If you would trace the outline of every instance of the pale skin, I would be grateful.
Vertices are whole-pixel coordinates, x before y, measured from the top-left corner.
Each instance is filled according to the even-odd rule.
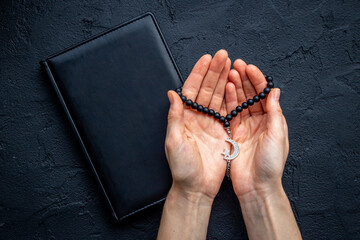
[[[235,193],[239,200],[247,230],[250,239],[301,239],[301,235],[287,197],[281,183],[281,178],[289,149],[287,125],[279,103],[280,89],[272,89],[269,95],[264,99],[238,114],[231,122],[231,130],[235,141],[239,144],[240,154],[232,162],[230,174]],[[165,149],[173,179],[173,183],[165,202],[157,239],[206,239],[207,230],[212,204],[215,197],[225,176],[226,162],[221,154],[224,149],[229,149],[230,145],[224,141],[228,136],[222,124],[213,118],[197,112],[183,104],[179,96],[173,91],[168,91],[170,105]],[[204,55],[198,61],[184,84],[182,93],[188,98],[221,114],[225,115],[245,101],[261,92],[267,84],[262,72],[255,65],[248,65],[243,61],[239,59],[235,61],[230,71],[231,63],[226,50],[220,50],[214,56]]]

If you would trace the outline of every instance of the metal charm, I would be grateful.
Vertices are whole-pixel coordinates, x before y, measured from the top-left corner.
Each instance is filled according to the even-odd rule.
[[[229,135],[228,139],[226,140],[225,141],[230,143],[233,147],[234,149],[232,154],[230,154],[230,150],[226,150],[226,148],[222,154],[223,156],[224,154],[224,160],[228,161],[227,162],[226,172],[226,176],[230,179],[230,174],[231,160],[235,159],[238,156],[239,152],[239,147],[237,143],[233,140],[231,138],[232,136],[229,128],[227,127],[226,129]]]

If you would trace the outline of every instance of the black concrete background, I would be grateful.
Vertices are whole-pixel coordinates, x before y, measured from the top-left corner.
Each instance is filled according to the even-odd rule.
[[[274,75],[276,85],[282,89],[281,103],[289,125],[290,152],[283,178],[283,183],[292,205],[304,239],[360,239],[360,168],[359,155],[360,133],[359,84],[360,70],[360,1],[273,0],[251,1],[228,0],[224,1],[157,0],[151,1],[99,1],[43,1],[15,1],[1,0],[0,5],[0,224],[0,239],[154,239],[157,233],[162,207],[158,206],[121,224],[114,224],[107,208],[64,113],[47,78],[40,68],[39,61],[47,56],[143,13],[149,11],[154,13],[183,76],[187,76],[197,58],[206,52],[212,53],[221,48],[227,49],[231,58],[242,58],[248,63],[256,64],[265,72]],[[247,239],[239,205],[229,183],[225,181],[213,207],[208,234],[208,239]]]

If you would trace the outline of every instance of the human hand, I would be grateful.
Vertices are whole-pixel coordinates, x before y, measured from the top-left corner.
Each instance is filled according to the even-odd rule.
[[[220,153],[227,147],[224,140],[227,136],[222,124],[213,118],[199,112],[184,104],[177,93],[169,90],[168,95],[171,106],[169,112],[167,134],[165,144],[165,148],[166,154],[172,174],[173,180],[173,184],[170,191],[176,191],[186,197],[194,195],[204,197],[213,200],[219,190],[221,184],[224,177],[226,164]],[[203,106],[225,115],[226,111],[224,104],[224,94],[230,68],[231,62],[225,50],[220,50],[215,54],[213,60],[210,55],[203,55],[196,64],[183,86],[182,93],[189,99]]]
[[[257,103],[247,109],[243,109],[241,113],[231,121],[231,127],[233,138],[240,145],[240,153],[237,158],[232,161],[231,172],[231,177],[234,190],[240,201],[245,198],[261,196],[265,197],[276,192],[282,191],[281,179],[286,159],[289,151],[288,128],[279,103],[280,89],[272,89],[269,95],[263,100],[261,100],[261,104]],[[261,71],[255,65],[248,65],[243,61],[239,59],[234,62],[234,69],[230,70],[229,79],[226,88],[226,105],[228,112],[234,109],[240,104],[257,95],[267,86],[267,82]]]
[[[241,111],[240,116],[235,117],[231,122],[232,133],[234,140],[238,142],[240,149],[240,153],[237,158],[233,160],[230,172],[234,190],[239,200],[249,239],[302,239],[301,234],[298,227],[289,202],[281,183],[281,179],[284,167],[289,152],[288,128],[279,103],[280,89],[274,88],[260,104],[255,104]],[[267,85],[264,76],[256,66],[250,65],[239,59],[234,62],[234,68],[229,74],[229,81],[226,86],[226,107],[228,113],[240,104],[262,92]]]
[[[231,121],[232,138],[239,143],[240,149],[240,155],[233,160],[230,172],[235,192],[239,199],[248,233],[249,239],[301,239],[301,235],[297,225],[288,200],[281,184],[281,178],[289,148],[287,125],[279,104],[280,89],[273,89],[265,100],[244,110]],[[188,108],[184,109],[182,102],[175,92],[169,91],[169,97],[171,104],[166,142],[166,152],[173,177],[173,185],[168,195],[164,208],[158,235],[158,239],[205,239],[212,201],[219,189],[224,176],[226,163],[219,152],[228,148],[224,140],[228,137],[222,125],[214,119],[195,112]],[[235,69],[230,71],[228,78],[230,82],[223,78],[228,75],[231,62],[223,51],[219,51],[211,62],[210,56],[205,55],[198,62],[183,87],[183,94],[202,105],[208,106],[224,115],[234,109],[241,103],[263,91],[267,84],[265,78],[258,68],[252,65],[247,66],[243,61],[237,60],[234,64]],[[224,104],[224,85],[226,90]]]
[[[226,133],[223,128],[214,118],[198,112],[183,103],[178,94],[173,91],[168,91],[170,105],[167,133],[165,143],[165,149],[173,179],[173,183],[165,202],[157,239],[205,239],[213,200],[218,192],[225,174],[225,163],[220,153],[225,147],[225,142],[218,140],[226,138]],[[224,104],[224,94],[231,63],[226,50],[219,50],[212,59],[210,55],[204,55],[195,65],[190,75],[183,85],[182,94],[196,103],[225,115],[226,111]]]

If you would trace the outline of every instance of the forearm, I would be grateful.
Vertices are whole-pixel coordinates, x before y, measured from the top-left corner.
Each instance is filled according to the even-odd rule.
[[[157,239],[159,240],[164,239],[206,239],[207,229],[213,200],[206,196],[199,194],[189,194],[180,193],[172,187],[168,194],[167,198],[165,202]]]
[[[302,239],[300,232],[287,197],[282,187],[277,187],[279,188],[270,194],[251,192],[239,198],[240,203],[249,238],[250,239]]]

